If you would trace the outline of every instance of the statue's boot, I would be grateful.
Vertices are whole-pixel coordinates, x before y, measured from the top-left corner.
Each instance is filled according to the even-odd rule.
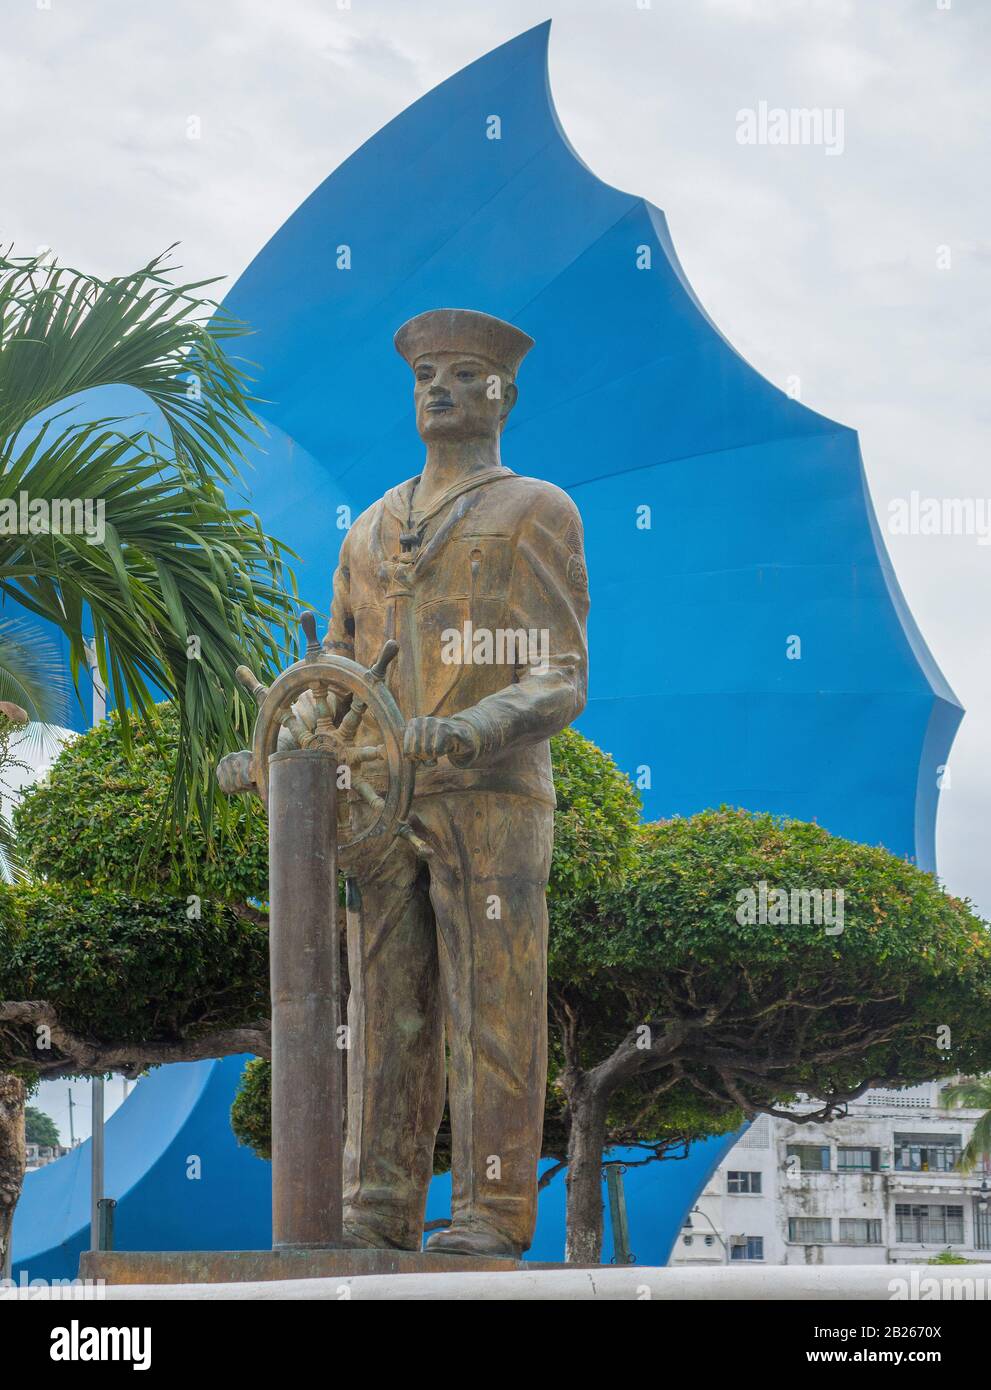
[[[367,1224],[352,1220],[344,1220],[341,1247],[349,1250],[372,1249],[396,1250],[408,1248],[392,1241],[377,1229]]]
[[[522,1248],[502,1235],[489,1228],[473,1223],[454,1223],[449,1227],[434,1233],[427,1241],[426,1250],[431,1253],[453,1253],[492,1258],[522,1259]]]

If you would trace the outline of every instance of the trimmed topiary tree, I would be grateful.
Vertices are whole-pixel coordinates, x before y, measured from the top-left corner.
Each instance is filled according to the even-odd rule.
[[[153,1064],[263,1050],[268,1048],[268,944],[266,927],[215,901],[202,901],[195,909],[184,899],[165,894],[146,899],[107,889],[46,885],[0,889],[0,1056],[5,1069],[39,1079],[113,1072],[134,1076]]]
[[[271,1116],[271,1064],[267,1059],[255,1058],[247,1064],[241,1076],[239,1088],[231,1109],[231,1127],[239,1142],[252,1150],[258,1157],[270,1162],[272,1151]]]
[[[28,790],[13,816],[18,850],[33,878],[68,885],[103,887],[119,891],[159,892],[216,899],[257,920],[258,912],[250,900],[267,898],[267,826],[260,806],[243,796],[225,803],[225,814],[207,836],[198,822],[192,821],[182,844],[166,833],[180,722],[172,705],[157,705],[153,721],[131,727],[129,749],[116,713],[64,747],[45,779]]]
[[[0,892],[0,1002],[0,1062],[41,1077],[116,1071],[134,1075],[153,1063],[268,1049],[267,832],[261,812],[240,798],[209,838],[193,823],[184,846],[159,831],[169,803],[179,729],[175,709],[163,704],[148,724],[132,730],[129,751],[116,714],[64,748],[45,780],[28,790],[15,815],[18,848],[34,882]]]
[[[568,1110],[568,1259],[594,1262],[600,1257],[602,1225],[600,1177],[604,1149],[628,1116],[633,1131],[649,1134],[673,1125],[693,1138],[721,1131],[740,1117],[777,1113],[801,1097],[815,1097],[786,1116],[800,1123],[841,1117],[846,1103],[874,1085],[903,1086],[949,1073],[987,1070],[991,1060],[991,934],[966,903],[946,893],[932,876],[884,850],[843,840],[812,824],[725,808],[643,827],[635,866],[622,885],[572,900],[570,917],[557,913],[551,951],[551,1005],[562,1055],[561,1084]]]
[[[208,840],[194,821],[183,843],[166,834],[179,719],[166,705],[148,725],[135,726],[130,760],[115,715],[64,749],[45,781],[28,791],[16,815],[19,853],[34,881],[14,888],[0,885],[0,1246],[4,1243],[23,1178],[24,1100],[38,1079],[120,1072],[131,1077],[158,1063],[267,1051],[269,1044],[266,827],[260,813],[243,802],[233,803]]]
[[[33,882],[0,893],[0,987],[3,1057],[46,1076],[122,1070],[130,1074],[155,1061],[226,1055],[229,1032],[248,1029],[253,1044],[267,1048],[267,831],[261,812],[239,797],[209,838],[193,823],[184,846],[160,832],[169,802],[180,725],[174,708],[162,704],[148,724],[132,729],[129,751],[116,714],[64,748],[44,781],[29,789],[14,816],[18,848]],[[47,1046],[40,1050],[32,1038],[10,1030],[44,1025]],[[131,1058],[126,1066],[117,1066],[122,1046]]]

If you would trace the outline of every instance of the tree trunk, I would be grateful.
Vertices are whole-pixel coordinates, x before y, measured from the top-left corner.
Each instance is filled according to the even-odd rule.
[[[566,1085],[570,1124],[568,1148],[566,1242],[565,1258],[570,1263],[595,1264],[600,1263],[603,1233],[602,1168],[606,1129],[608,1096],[590,1085],[587,1073],[577,1073]]]
[[[10,1248],[14,1212],[21,1193],[26,1166],[25,1119],[26,1086],[21,1079],[8,1073],[0,1072],[0,1277],[9,1275],[11,1259]]]

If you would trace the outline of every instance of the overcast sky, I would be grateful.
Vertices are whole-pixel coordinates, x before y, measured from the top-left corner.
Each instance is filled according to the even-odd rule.
[[[237,275],[314,186],[381,125],[448,75],[530,25],[552,16],[551,83],[564,127],[581,156],[601,178],[664,208],[685,270],[717,326],[761,372],[781,386],[798,376],[805,403],[859,430],[872,493],[883,525],[890,499],[910,495],[988,499],[988,167],[989,2],[983,0],[635,0],[350,0],[49,0],[3,0],[0,58],[0,237],[23,252],[50,245],[64,259],[101,274],[129,270],[175,239],[190,273]],[[991,600],[991,548],[968,536],[906,536],[888,540],[898,577],[929,646],[968,711],[951,758],[951,788],[943,793],[938,840],[941,876],[991,915],[991,668],[986,630]],[[763,102],[772,107],[814,107],[843,112],[843,153],[830,156],[822,146],[739,145],[736,112]],[[201,139],[187,139],[189,117],[200,119]]]

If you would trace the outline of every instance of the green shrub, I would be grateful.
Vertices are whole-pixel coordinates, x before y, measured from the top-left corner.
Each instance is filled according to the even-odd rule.
[[[238,917],[229,907],[206,900],[197,906],[165,893],[156,898],[139,898],[111,890],[45,885],[4,891],[0,896],[0,928],[6,927],[7,948],[0,951],[0,999],[48,1001],[56,1009],[60,1023],[76,1034],[107,1043],[177,1041],[266,1017],[269,1011],[267,927]]]
[[[128,759],[115,713],[63,749],[46,777],[27,791],[14,816],[18,848],[33,876],[60,883],[108,887],[143,894],[153,891],[238,901],[267,896],[267,827],[259,806],[240,796],[226,803],[226,815],[209,840],[194,822],[187,834],[188,854],[168,832],[169,790],[175,770],[179,720],[173,705],[158,705],[156,722],[150,729],[138,724],[132,729],[133,753]]]

